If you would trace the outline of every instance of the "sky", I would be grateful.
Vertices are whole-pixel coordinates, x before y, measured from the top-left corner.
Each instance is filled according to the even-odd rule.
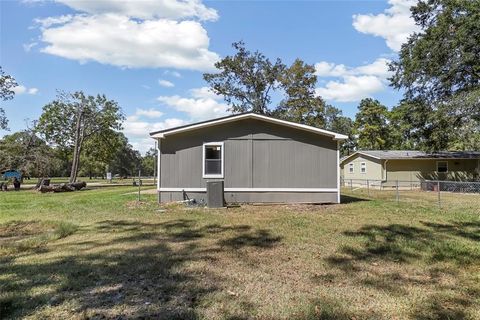
[[[258,50],[273,60],[278,57],[288,64],[299,58],[315,67],[318,80],[316,92],[329,103],[341,109],[346,116],[354,118],[360,99],[371,97],[392,108],[403,95],[389,86],[387,62],[396,59],[401,45],[417,28],[410,16],[409,8],[415,0],[260,1],[144,0],[119,1],[115,0],[1,0],[0,5],[0,64],[5,72],[13,76],[18,82],[15,99],[1,103],[8,117],[11,131],[22,130],[29,121],[39,118],[44,105],[55,99],[58,90],[70,92],[81,90],[88,94],[103,94],[119,103],[126,117],[123,131],[134,148],[144,152],[154,145],[147,133],[153,131],[226,115],[228,107],[222,99],[210,91],[202,77],[203,72],[214,72],[214,63],[223,57],[234,54],[231,43],[242,40],[250,51]],[[0,136],[9,133],[0,130]]]

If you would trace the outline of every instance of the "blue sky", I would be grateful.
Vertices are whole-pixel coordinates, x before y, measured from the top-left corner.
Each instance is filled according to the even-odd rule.
[[[242,39],[249,49],[260,51],[272,59],[279,57],[288,64],[297,57],[316,66],[318,78],[317,93],[352,118],[355,114],[358,103],[363,97],[373,97],[390,107],[397,103],[402,94],[388,87],[386,62],[395,58],[400,45],[416,28],[409,16],[409,7],[415,0],[325,1],[236,1],[166,0],[151,1],[77,0],[0,1],[0,64],[5,72],[15,77],[19,83],[14,100],[2,103],[13,131],[25,128],[25,119],[37,119],[44,105],[55,98],[57,89],[68,91],[82,90],[90,94],[104,93],[109,98],[118,101],[127,117],[124,131],[135,148],[144,151],[154,144],[148,137],[148,131],[224,115],[227,110],[223,100],[207,90],[201,73],[211,70],[214,62],[224,56],[232,53],[231,43]]]

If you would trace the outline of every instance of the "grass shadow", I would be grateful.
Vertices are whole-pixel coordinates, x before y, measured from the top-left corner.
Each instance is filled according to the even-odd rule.
[[[477,243],[479,226],[477,223],[452,222],[448,224],[441,224],[426,222],[422,222],[420,227],[400,224],[380,225],[366,225],[358,229],[344,232],[347,237],[351,239],[349,244],[340,246],[335,253],[325,258],[326,262],[340,272],[334,276],[348,278],[353,282],[395,295],[408,295],[412,287],[421,288],[429,298],[419,301],[411,315],[419,319],[462,319],[467,317],[467,308],[472,308],[480,291],[480,286],[470,279],[469,275],[480,263],[480,248]],[[415,268],[419,267],[425,271],[419,274],[411,274],[407,271],[410,267]]]
[[[274,236],[266,229],[257,230],[247,225],[231,226],[222,226],[217,224],[199,225],[194,220],[180,219],[161,223],[146,223],[122,220],[117,221],[109,220],[102,221],[89,228],[99,234],[98,238],[76,243],[60,243],[47,247],[49,251],[63,252],[58,258],[43,260],[39,262],[34,259],[16,263],[14,259],[4,260],[0,267],[0,274],[8,276],[0,278],[0,312],[2,319],[23,317],[34,312],[41,317],[44,311],[47,316],[49,308],[68,306],[70,312],[90,318],[139,318],[172,319],[198,319],[197,308],[204,298],[222,289],[222,280],[213,271],[190,269],[192,264],[210,263],[215,260],[218,253],[229,251],[251,246],[261,249],[268,249],[279,243],[282,238]],[[199,240],[204,238],[216,240],[214,247],[205,247]],[[34,292],[47,287],[51,289],[38,293]],[[220,240],[211,237],[221,235]]]

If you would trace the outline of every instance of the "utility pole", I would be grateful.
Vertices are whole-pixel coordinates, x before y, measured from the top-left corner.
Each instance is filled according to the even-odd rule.
[[[154,169],[153,174],[153,184],[156,185],[156,176],[157,160],[158,155],[157,148],[157,140],[155,140],[155,147],[154,160],[153,165]]]

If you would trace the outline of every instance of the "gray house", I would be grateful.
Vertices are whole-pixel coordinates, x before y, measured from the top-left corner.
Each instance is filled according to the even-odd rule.
[[[309,126],[277,119],[253,113],[244,113],[150,133],[150,136],[158,141],[158,182],[157,187],[160,201],[165,202],[182,200],[186,198],[200,200],[206,198],[206,181],[223,180],[225,185],[224,194],[226,202],[251,203],[340,203],[339,186],[340,181],[339,160],[339,144],[348,137],[343,135]]]

